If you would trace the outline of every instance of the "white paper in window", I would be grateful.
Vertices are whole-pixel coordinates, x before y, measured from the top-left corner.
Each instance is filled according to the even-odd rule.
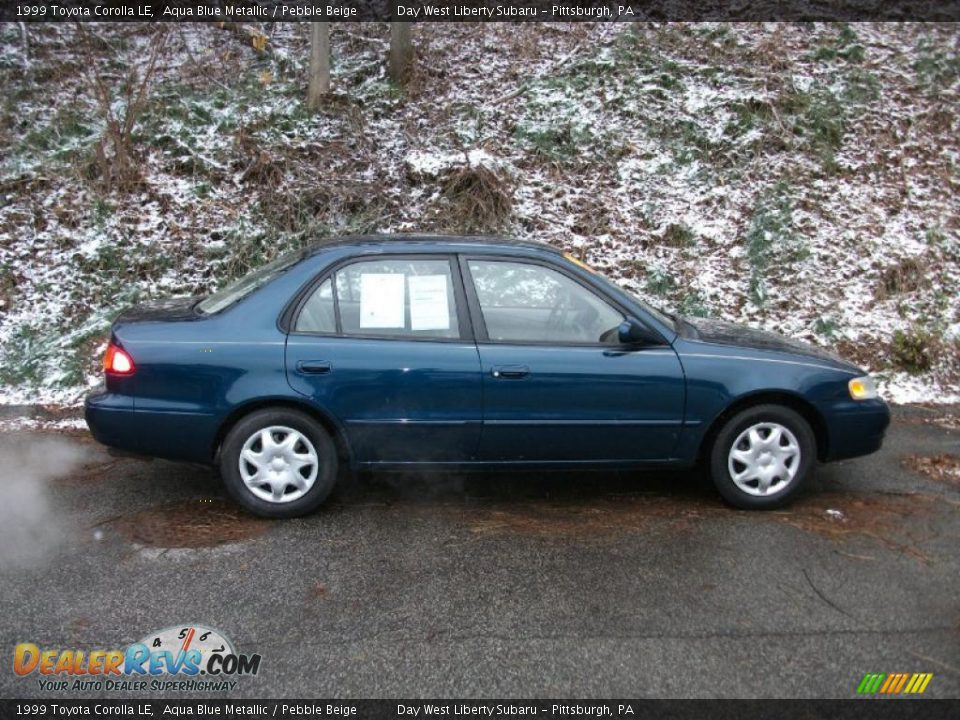
[[[400,273],[361,273],[360,294],[360,329],[379,328],[404,328],[405,286],[405,276]]]
[[[450,313],[448,299],[448,284],[446,275],[409,276],[411,325],[411,331],[446,330],[450,329]]]

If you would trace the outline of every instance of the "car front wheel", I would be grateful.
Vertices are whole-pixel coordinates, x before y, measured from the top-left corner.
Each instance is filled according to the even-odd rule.
[[[759,405],[745,410],[730,418],[718,433],[711,451],[710,466],[712,479],[721,496],[732,505],[745,509],[770,509],[782,506],[791,500],[812,472],[816,455],[816,441],[810,426],[802,416],[788,408],[776,405]]]
[[[306,414],[293,410],[278,408],[257,411],[241,419],[226,436],[220,453],[220,471],[228,492],[238,503],[251,512],[264,517],[283,518],[300,516],[312,512],[328,497],[335,483],[338,463],[335,444],[324,428]]]

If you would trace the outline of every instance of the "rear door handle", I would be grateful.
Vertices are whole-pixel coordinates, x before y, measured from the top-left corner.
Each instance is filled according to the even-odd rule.
[[[506,366],[497,366],[492,369],[492,375],[494,378],[513,379],[517,379],[525,377],[530,373],[529,367],[521,365],[508,365]]]
[[[322,361],[299,361],[296,366],[298,372],[302,374],[329,374],[332,370],[332,366],[330,362]]]

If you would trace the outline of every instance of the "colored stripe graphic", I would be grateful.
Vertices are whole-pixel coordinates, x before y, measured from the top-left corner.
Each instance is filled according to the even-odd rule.
[[[857,694],[920,694],[924,692],[932,679],[933,673],[894,673],[890,674],[878,673],[866,673],[857,688]]]
[[[864,676],[857,690],[857,694],[871,694],[877,692],[881,683],[885,677],[885,674],[867,673]]]
[[[895,687],[891,689],[890,693],[900,693],[907,680],[909,677],[909,673],[901,673],[898,677]]]
[[[882,694],[887,694],[892,686],[894,685],[896,680],[898,677],[897,673],[888,675],[879,692]]]
[[[909,694],[913,693],[915,687],[919,687],[920,683],[918,681],[921,676],[921,674],[914,673],[911,677],[909,681],[904,689],[904,693]]]

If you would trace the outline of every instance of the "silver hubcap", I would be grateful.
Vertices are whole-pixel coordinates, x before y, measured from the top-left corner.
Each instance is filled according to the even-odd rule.
[[[754,496],[766,496],[782,491],[793,481],[799,468],[801,457],[798,441],[789,429],[777,423],[766,422],[756,424],[743,431],[732,445],[728,458],[728,468],[731,477],[740,490]]]
[[[313,485],[317,477],[319,466],[318,455],[313,445],[305,435],[294,429],[282,426],[272,426],[258,431],[249,437],[242,447],[239,460],[240,474],[248,490],[259,499],[273,503],[287,503],[303,497]]]

